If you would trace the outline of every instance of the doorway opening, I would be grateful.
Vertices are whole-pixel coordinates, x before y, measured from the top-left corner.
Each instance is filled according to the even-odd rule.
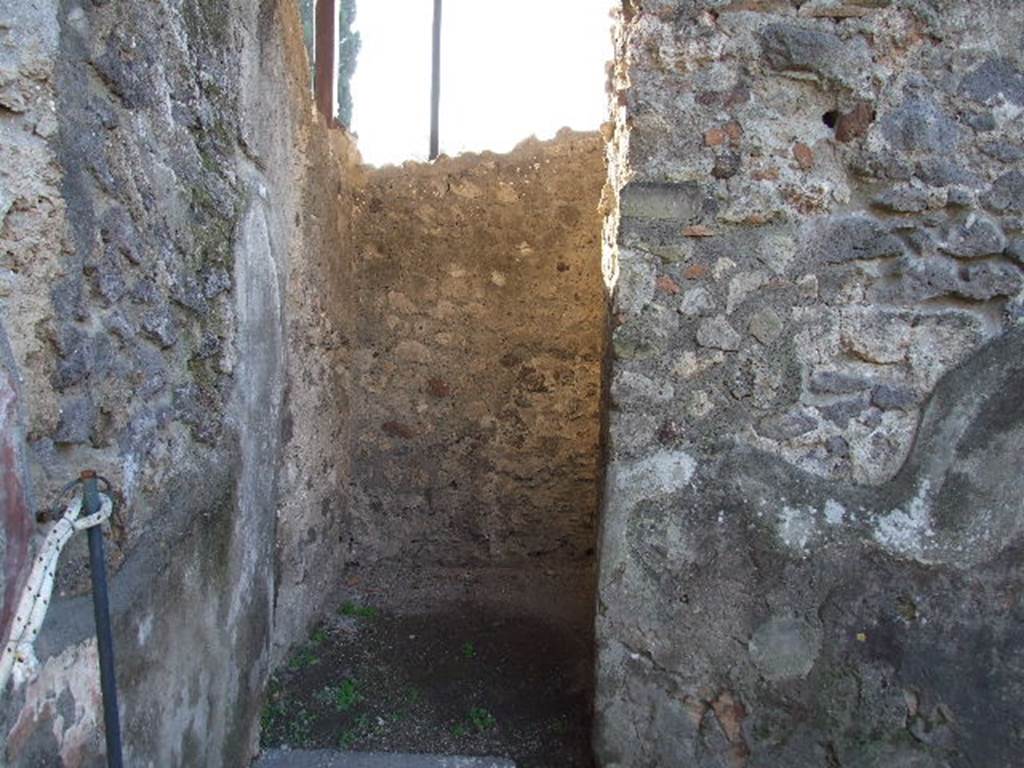
[[[606,64],[612,57],[612,17],[607,3],[579,0],[556,5],[530,0],[511,7],[443,0],[439,159],[424,163],[430,143],[432,13],[440,3],[420,0],[397,14],[385,4],[343,4],[336,26],[338,58],[344,39],[360,53],[351,80],[351,126],[365,164],[352,194],[351,245],[352,264],[350,477],[336,595],[304,641],[294,647],[271,680],[262,726],[264,746],[500,756],[522,767],[590,768],[590,715],[593,684],[597,523],[603,478],[604,373],[608,330],[608,290],[603,269],[607,206],[606,137],[597,130],[607,118]],[[330,88],[336,120],[349,119],[341,66],[337,88]],[[323,30],[307,27],[307,40],[320,40]]]

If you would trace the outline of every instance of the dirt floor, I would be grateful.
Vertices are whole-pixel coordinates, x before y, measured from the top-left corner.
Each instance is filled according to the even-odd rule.
[[[263,746],[503,756],[515,760],[520,768],[593,768],[589,750],[592,650],[588,605],[579,601],[589,593],[589,574],[545,574],[540,581],[504,572],[471,573],[439,571],[406,575],[413,583],[359,574],[350,577],[336,608],[273,676],[263,717]]]

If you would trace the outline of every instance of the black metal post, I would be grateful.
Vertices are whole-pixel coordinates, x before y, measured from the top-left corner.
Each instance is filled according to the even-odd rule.
[[[96,628],[104,718],[107,758],[108,768],[123,768],[123,761],[114,662],[113,643],[110,618],[102,527],[94,526],[87,529],[95,622]],[[96,473],[88,470],[81,473],[83,489],[83,514],[90,515],[98,512],[101,506]]]
[[[435,160],[439,154],[439,111],[440,89],[441,45],[441,32],[442,0],[434,0],[433,32],[432,65],[431,114],[431,127],[429,160]]]

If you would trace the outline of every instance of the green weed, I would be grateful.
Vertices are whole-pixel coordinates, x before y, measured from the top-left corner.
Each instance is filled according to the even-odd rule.
[[[344,616],[366,619],[374,619],[378,614],[377,609],[369,606],[362,606],[347,600],[339,609],[339,613]]]
[[[322,703],[332,706],[339,712],[344,712],[351,709],[364,699],[357,680],[346,678],[340,684],[333,686],[326,686],[316,693],[316,699]]]
[[[293,671],[298,671],[319,663],[320,659],[311,646],[303,646],[293,654],[288,663],[288,668]]]
[[[312,730],[313,718],[304,708],[300,707],[290,718],[287,723],[285,729],[287,743],[291,746],[304,747],[309,742]]]
[[[340,733],[338,742],[340,747],[344,749],[348,749],[355,745],[358,741],[368,735],[371,730],[371,725],[369,716],[365,713],[358,716],[352,726],[344,730]]]
[[[349,728],[342,731],[339,736],[338,745],[343,749],[351,749],[360,738],[360,734],[353,728]]]
[[[402,695],[403,703],[408,706],[414,706],[422,700],[422,693],[415,687],[410,686],[402,690]]]
[[[479,707],[473,707],[469,712],[469,720],[479,733],[485,732],[491,730],[496,727],[497,722],[493,715],[486,709]]]
[[[322,628],[317,628],[312,634],[310,638],[309,644],[315,647],[321,645],[328,637],[326,630]]]
[[[282,723],[287,718],[288,708],[287,701],[283,698],[279,679],[275,677],[270,678],[267,688],[265,702],[260,715],[261,741],[267,743],[273,740],[273,735],[279,730]]]
[[[468,719],[457,722],[451,729],[452,735],[458,738],[468,735],[474,728],[478,733],[483,733],[494,729],[497,725],[496,718],[486,709],[479,707],[474,707],[469,710]]]
[[[264,737],[264,741],[268,740],[272,733],[276,731],[281,723],[287,716],[287,704],[283,701],[270,700],[265,705],[261,713],[260,723],[261,725],[261,733]]]

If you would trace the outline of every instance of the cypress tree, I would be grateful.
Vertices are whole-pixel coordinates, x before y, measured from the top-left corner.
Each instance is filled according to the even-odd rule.
[[[310,85],[310,91],[312,91],[314,86],[315,61],[314,40],[314,0],[299,0],[300,15],[303,29],[303,36],[308,58],[310,69],[309,81]]]

